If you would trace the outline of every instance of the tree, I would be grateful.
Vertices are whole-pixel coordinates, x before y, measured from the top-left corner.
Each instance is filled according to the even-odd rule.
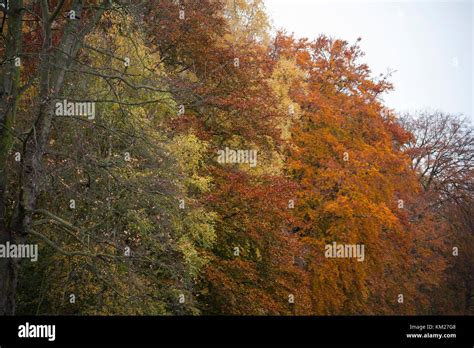
[[[42,41],[41,48],[37,53],[40,58],[36,71],[38,82],[38,103],[36,108],[31,111],[35,118],[26,136],[22,138],[23,148],[21,155],[22,168],[18,180],[18,194],[15,207],[10,218],[6,218],[6,208],[1,210],[1,240],[19,244],[24,243],[29,232],[40,189],[42,159],[50,135],[53,112],[53,101],[62,90],[65,75],[82,45],[84,38],[97,24],[101,16],[109,6],[110,2],[98,3],[90,2],[87,7],[83,0],[70,3],[70,14],[65,20],[59,16],[63,11],[64,1],[60,1],[51,12],[48,1],[42,1],[39,7],[31,3],[29,8],[23,7],[23,1],[11,1],[9,9],[3,12],[7,40],[5,47],[6,64],[2,70],[2,78],[6,101],[2,101],[1,118],[4,129],[1,134],[2,156],[3,161],[0,166],[3,170],[6,166],[7,155],[11,147],[15,110],[18,101],[21,64],[14,65],[15,58],[24,58],[22,48],[24,40],[24,20],[34,20],[41,28]],[[16,259],[1,260],[0,271],[2,282],[0,288],[0,314],[13,314],[15,310],[15,300],[19,263]],[[61,23],[63,34],[60,38],[54,37],[53,25]],[[9,189],[4,186],[0,191],[4,194]],[[1,184],[6,185],[6,171]],[[30,18],[24,19],[25,11]],[[28,86],[28,82],[21,90],[22,91]],[[1,205],[5,207],[5,202]]]
[[[473,171],[474,161],[474,141],[472,128],[464,117],[438,112],[422,111],[413,115],[407,114],[400,118],[400,123],[413,134],[411,141],[406,144],[405,151],[411,158],[412,167],[418,174],[419,180],[425,191],[426,208],[438,217],[439,223],[447,224],[448,228],[445,232],[447,236],[447,246],[445,250],[449,261],[446,280],[438,291],[443,295],[434,294],[437,309],[441,313],[448,313],[467,314],[472,313],[474,306],[473,263],[472,246],[474,242],[474,224],[472,207],[474,200]]]
[[[196,311],[191,307],[181,306],[176,299],[181,292],[191,292],[193,277],[202,262],[196,249],[212,240],[212,217],[197,206],[186,213],[179,211],[179,199],[186,200],[190,186],[198,184],[205,188],[205,178],[195,175],[196,168],[184,168],[181,164],[182,149],[172,148],[170,139],[154,127],[164,124],[166,116],[177,115],[178,104],[174,97],[190,93],[172,74],[166,75],[162,65],[153,66],[162,57],[144,47],[153,47],[139,17],[147,9],[140,3],[101,1],[75,1],[30,2],[24,7],[22,1],[11,1],[8,12],[3,12],[7,40],[3,49],[6,59],[2,67],[2,99],[2,178],[1,241],[20,245],[33,238],[37,238],[64,255],[63,259],[66,270],[72,263],[68,259],[73,256],[81,259],[76,265],[93,260],[96,264],[88,270],[99,278],[108,261],[117,260],[110,277],[123,277],[124,269],[133,272],[138,289],[150,289],[150,274],[143,274],[153,264],[162,264],[165,270],[157,271],[151,277],[153,281],[166,278],[169,283],[164,286],[171,291],[160,294],[155,307],[144,304],[143,308],[176,311]],[[20,263],[18,259],[1,259],[0,264],[0,314],[14,314]],[[57,116],[56,102],[93,103],[104,116],[96,122],[77,114],[72,126]],[[141,264],[127,263],[122,248],[133,244],[143,252],[142,257],[155,253],[162,255]],[[74,213],[64,209],[72,192],[91,203],[92,214],[80,209]],[[157,206],[166,206],[161,233],[152,233]],[[193,148],[193,138],[180,137],[179,141],[188,149],[187,156],[201,156],[200,148]],[[122,235],[110,245],[110,228],[134,229],[127,235]],[[101,291],[106,296],[118,285],[109,279],[102,279],[106,284]],[[50,233],[50,223],[70,233],[67,238]],[[151,175],[159,173],[171,173],[156,183]],[[63,142],[68,140],[81,147],[71,147],[68,154],[62,151],[69,147]],[[105,201],[114,212],[98,209]],[[19,167],[12,156],[13,148],[21,160]],[[52,200],[62,188],[64,184],[70,191],[62,191],[57,201]],[[88,272],[83,279],[89,284],[93,282]],[[126,220],[118,218],[118,214],[127,211]],[[170,152],[174,155],[170,161],[164,160]],[[179,16],[172,16],[171,21],[180,22]],[[148,186],[148,195],[142,193],[144,186]],[[93,238],[93,246],[83,242]],[[58,174],[58,181],[50,180],[53,175]],[[170,196],[156,199],[168,191]],[[134,289],[125,298],[134,297]],[[203,232],[193,236],[196,228]],[[18,55],[21,65],[14,64]],[[7,167],[13,172],[7,178]],[[81,191],[84,186],[95,189]],[[107,29],[115,35],[106,36]],[[124,192],[134,192],[125,197]]]
[[[27,266],[21,277],[19,313],[30,313],[35,310],[47,313],[119,314],[182,314],[198,313],[192,300],[193,280],[205,261],[200,255],[199,249],[208,247],[213,239],[212,217],[197,204],[192,192],[206,191],[207,179],[197,174],[205,145],[194,137],[174,134],[163,124],[167,118],[178,117],[176,104],[164,81],[166,75],[163,69],[146,69],[160,59],[147,45],[143,32],[139,31],[131,18],[109,13],[103,16],[103,20],[86,39],[90,49],[83,50],[78,58],[82,64],[75,66],[67,77],[61,98],[94,101],[96,108],[95,118],[91,120],[82,116],[55,118],[47,152],[45,156],[43,187],[38,204],[41,209],[34,217],[31,239],[45,243],[40,251],[41,262]],[[66,228],[51,217],[50,212],[71,223]],[[130,63],[126,68],[121,58],[126,57]],[[70,303],[69,294],[74,294],[75,302]],[[77,75],[81,76],[80,82],[72,83]],[[108,67],[98,71],[90,67]],[[159,87],[152,88],[152,83],[160,83]]]
[[[408,139],[408,134],[398,127],[393,116],[380,102],[380,95],[392,88],[385,78],[377,79],[371,78],[369,67],[358,62],[363,55],[359,47],[340,40],[333,40],[323,36],[312,42],[300,41],[281,35],[275,39],[275,56],[281,59],[294,59],[300,69],[306,73],[305,79],[295,79],[290,96],[300,112],[291,130],[292,144],[288,158],[288,172],[299,185],[296,197],[295,218],[297,222],[295,228],[302,241],[310,250],[306,258],[311,272],[312,306],[306,310],[313,314],[407,313],[426,310],[429,306],[429,297],[422,287],[430,287],[439,280],[440,272],[434,272],[434,258],[438,248],[423,240],[431,233],[429,219],[424,219],[422,223],[413,221],[415,207],[413,194],[419,191],[414,173],[410,170],[408,159],[397,146]],[[324,248],[333,243],[347,245],[364,245],[366,258],[360,262],[349,258],[328,258]],[[404,297],[404,304],[399,303],[400,294]],[[442,261],[435,265],[442,270]],[[407,282],[407,277],[418,280]],[[425,273],[428,268],[434,273]]]

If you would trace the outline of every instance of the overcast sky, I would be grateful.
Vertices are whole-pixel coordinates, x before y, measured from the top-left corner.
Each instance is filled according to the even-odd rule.
[[[384,97],[385,104],[401,112],[424,108],[436,109],[453,113],[461,113],[473,120],[474,100],[473,40],[474,36],[474,0],[419,1],[400,1],[396,2],[359,0],[265,0],[266,6],[275,28],[282,28],[298,37],[314,38],[323,33],[332,37],[345,39],[352,43],[359,37],[363,38],[360,45],[367,55],[362,60],[369,65],[375,75],[396,69],[391,79],[396,89]]]

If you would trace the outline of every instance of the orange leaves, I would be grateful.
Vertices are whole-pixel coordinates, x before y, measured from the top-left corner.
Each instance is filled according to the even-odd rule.
[[[418,247],[410,231],[415,227],[408,222],[408,213],[399,199],[406,200],[408,205],[417,189],[416,175],[409,170],[409,163],[398,147],[409,138],[409,134],[396,125],[393,118],[376,98],[380,93],[389,89],[390,85],[384,80],[376,81],[370,77],[370,71],[366,65],[357,63],[362,54],[357,45],[350,46],[344,41],[328,39],[324,36],[305,46],[300,42],[291,44],[287,39],[281,39],[280,54],[305,57],[305,52],[310,53],[310,61],[303,59],[306,71],[311,76],[303,94],[298,87],[291,96],[301,107],[302,115],[294,125],[291,139],[294,145],[288,160],[288,171],[299,184],[298,205],[295,210],[295,217],[304,237],[301,241],[312,250],[307,258],[310,265],[313,291],[313,312],[323,314],[389,312],[393,310],[393,302],[385,297],[384,292],[410,292],[400,284],[415,263],[407,257],[415,249],[419,254],[418,262],[425,262],[429,255],[426,249]],[[328,260],[320,256],[325,244],[335,241],[342,243],[362,243],[366,247],[368,255],[366,261],[356,264],[350,260]],[[390,274],[390,279],[386,279],[385,274]]]

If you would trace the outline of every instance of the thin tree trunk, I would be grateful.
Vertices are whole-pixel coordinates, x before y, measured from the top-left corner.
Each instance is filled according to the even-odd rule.
[[[20,67],[16,67],[16,58],[20,58],[21,48],[22,14],[23,0],[10,0],[7,12],[3,14],[6,18],[7,28],[5,42],[5,54],[4,61],[1,72],[0,101],[0,244],[4,244],[8,242],[14,243],[14,237],[8,228],[6,212],[7,166],[7,162],[13,141],[12,129],[16,113]],[[6,258],[0,258],[0,315],[13,315],[15,310],[15,285],[17,281],[17,274],[18,264],[16,259]]]

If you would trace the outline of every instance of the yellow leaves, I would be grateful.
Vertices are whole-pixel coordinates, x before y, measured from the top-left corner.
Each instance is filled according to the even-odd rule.
[[[283,57],[278,60],[275,66],[271,78],[270,83],[272,87],[275,92],[279,92],[279,96],[288,98],[290,89],[292,85],[296,82],[303,82],[305,76],[304,72],[296,63],[295,59],[288,59]]]
[[[299,68],[294,60],[282,58],[276,63],[269,82],[270,86],[278,98],[280,102],[279,108],[283,116],[278,126],[281,130],[282,134],[282,139],[290,139],[290,129],[293,123],[293,120],[298,118],[301,113],[301,109],[299,105],[290,98],[290,90],[297,82],[301,84],[301,88],[305,88],[303,80],[304,78],[304,72]]]
[[[203,141],[198,138],[193,134],[185,135],[178,135],[173,138],[173,140],[169,146],[171,151],[176,157],[182,169],[188,173],[196,173],[197,169],[199,169],[200,163],[202,161],[202,157],[207,150],[207,144]]]
[[[89,94],[91,99],[106,100],[119,100],[123,104],[115,103],[100,104],[106,106],[98,111],[100,116],[111,115],[115,117],[133,109],[136,114],[141,107],[123,106],[128,103],[139,104],[149,100],[161,101],[147,107],[163,111],[163,105],[171,107],[173,103],[170,95],[159,90],[166,90],[164,67],[160,63],[160,57],[155,48],[148,45],[143,32],[127,28],[134,20],[128,16],[123,17],[113,13],[109,13],[103,17],[107,21],[108,29],[106,33],[98,29],[94,31],[85,38],[86,45],[81,54],[90,67],[104,67],[95,70],[94,74],[88,75],[81,81],[87,85],[85,89]],[[143,109],[141,115],[136,115],[144,121],[145,117]]]
[[[179,239],[178,244],[179,249],[182,253],[187,264],[189,268],[189,273],[192,277],[196,277],[199,273],[200,269],[205,265],[206,261],[198,252],[193,243],[187,238],[183,236],[183,237]]]
[[[172,155],[177,161],[182,171],[187,174],[186,181],[186,185],[202,192],[206,192],[209,190],[209,186],[211,182],[211,177],[198,175],[199,170],[202,166],[203,158],[207,151],[208,144],[198,138],[193,134],[176,135],[168,146]]]
[[[192,209],[183,220],[179,219],[175,220],[175,227],[177,231],[181,231],[181,235],[178,242],[178,249],[182,252],[190,271],[192,277],[196,277],[204,265],[209,261],[208,257],[204,256],[201,250],[211,248],[216,240],[216,235],[214,225],[218,215],[212,212],[208,212],[203,209]]]
[[[252,40],[256,40],[263,43],[268,43],[269,39],[268,32],[270,28],[269,20],[265,11],[264,0],[225,0],[225,15],[228,20],[230,29],[232,30],[231,34],[226,36],[225,39],[234,45],[243,39]]]
[[[128,28],[129,23],[133,23],[133,18],[129,17],[124,17],[113,13],[109,13],[104,16],[109,23],[106,35],[102,32],[96,31],[87,36],[87,42],[97,48],[102,52],[92,50],[89,54],[94,59],[96,64],[100,66],[105,66],[120,71],[125,71],[136,76],[145,76],[151,68],[155,67],[160,57],[154,48],[147,45],[141,32]],[[102,54],[107,51],[110,54]]]

